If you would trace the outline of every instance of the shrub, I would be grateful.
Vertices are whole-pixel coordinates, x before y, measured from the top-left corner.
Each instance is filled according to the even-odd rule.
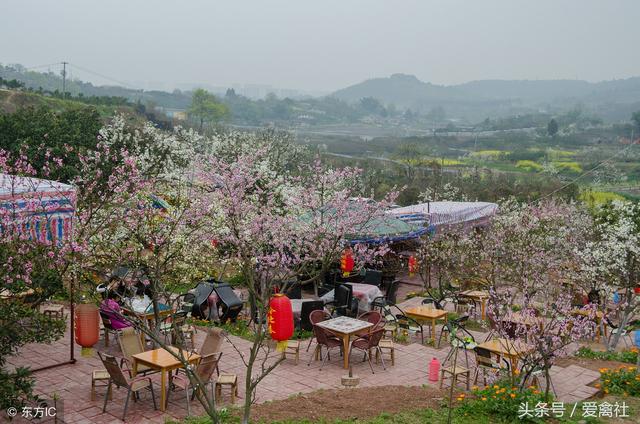
[[[638,353],[638,348],[633,348],[620,352],[594,351],[587,347],[581,347],[575,354],[576,357],[580,357],[584,358],[593,359],[624,362],[633,364],[637,363]]]
[[[520,160],[516,163],[516,167],[521,168],[528,171],[540,171],[544,170],[542,165],[530,160]]]
[[[561,171],[565,171],[577,173],[581,173],[583,170],[580,164],[574,161],[555,161],[551,163]]]
[[[600,369],[601,377],[601,388],[605,394],[620,394],[632,396],[640,396],[640,374],[637,367],[631,366],[624,366],[614,369],[604,368]]]
[[[458,395],[457,400],[461,404],[459,407],[460,412],[470,415],[486,415],[516,422],[528,422],[527,416],[519,420],[519,412],[523,409],[521,406],[527,404],[529,410],[533,409],[538,403],[549,403],[551,400],[545,400],[544,393],[531,386],[521,390],[507,382],[500,382],[483,388],[472,387],[472,398],[466,399],[464,394]]]

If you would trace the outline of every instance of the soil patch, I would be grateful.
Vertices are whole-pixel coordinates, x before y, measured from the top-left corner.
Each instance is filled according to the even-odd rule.
[[[305,394],[296,395],[287,399],[264,403],[253,407],[252,416],[256,422],[267,422],[291,420],[304,418],[312,422],[324,420],[330,421],[338,419],[365,418],[372,418],[384,413],[393,413],[424,408],[439,408],[442,399],[446,397],[446,391],[430,387],[408,386],[380,386],[374,387],[332,390],[320,390]]]
[[[618,361],[612,361],[596,359],[575,357],[567,357],[565,358],[561,358],[556,361],[556,365],[562,367],[566,367],[572,365],[576,365],[588,369],[595,371],[598,371],[603,368],[610,368],[608,369],[618,368],[621,366],[629,367],[627,366],[634,366],[634,364],[627,363]]]

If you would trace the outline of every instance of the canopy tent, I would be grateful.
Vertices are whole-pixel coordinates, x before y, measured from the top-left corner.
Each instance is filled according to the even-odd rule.
[[[0,231],[17,231],[21,234],[29,234],[29,238],[39,242],[60,244],[72,238],[73,224],[75,209],[75,189],[70,185],[48,180],[0,173]],[[70,357],[68,361],[31,370],[37,371],[63,365],[75,363],[74,352],[74,286],[70,283],[70,312],[69,316],[70,340]]]
[[[29,177],[24,177],[0,173],[0,226],[10,225],[22,233],[29,233],[32,239],[44,242],[61,242],[71,236],[74,211],[75,191],[72,186],[58,182]]]
[[[399,219],[391,215],[375,218],[368,222],[361,231],[357,234],[352,235],[349,239],[350,245],[363,243],[370,244],[376,244],[391,243],[415,239],[417,239],[433,230],[432,228]]]
[[[390,209],[387,213],[403,221],[417,225],[428,225],[433,227],[436,231],[440,228],[447,226],[462,225],[466,227],[485,225],[498,210],[498,205],[494,203],[484,202],[466,202],[440,201],[438,202],[430,202],[414,205]]]

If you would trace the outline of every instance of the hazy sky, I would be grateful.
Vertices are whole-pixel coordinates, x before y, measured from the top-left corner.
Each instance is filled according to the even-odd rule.
[[[180,0],[2,0],[0,15],[0,64],[20,63],[28,67],[65,60],[115,79],[137,84],[147,82],[166,89],[181,83],[204,83],[223,86],[234,84],[269,84],[276,87],[331,91],[369,78],[398,73],[414,74],[420,79],[440,84],[452,84],[479,79],[533,79],[576,78],[594,81],[640,75],[640,57],[638,53],[640,0],[395,0],[256,0],[250,1]],[[74,75],[88,80],[90,75],[74,70]]]

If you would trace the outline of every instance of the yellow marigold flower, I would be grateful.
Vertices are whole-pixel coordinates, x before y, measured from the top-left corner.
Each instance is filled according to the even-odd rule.
[[[605,395],[606,394],[610,393],[609,392],[609,391],[606,387],[604,390]]]
[[[533,393],[537,395],[540,394],[540,391],[536,390],[535,389]]]
[[[473,387],[472,385],[472,390],[475,391],[479,389],[479,387],[474,385]]]
[[[516,394],[515,393],[511,393],[510,396],[511,398],[515,398],[516,396]]]
[[[482,401],[486,401],[488,399],[486,397],[482,397]]]
[[[602,386],[598,383],[594,385],[595,388],[599,388]]]
[[[514,375],[520,375],[520,371],[516,369],[515,371],[514,369]]]
[[[466,394],[463,393],[459,394],[459,396],[460,397],[464,398],[466,396],[464,395]]]
[[[512,387],[511,389],[512,391],[516,391],[518,389],[516,387]]]
[[[494,385],[493,388],[495,389],[499,389],[499,386],[498,385]]]
[[[535,389],[535,386],[532,385],[527,388],[529,389],[533,389],[531,390]]]
[[[606,368],[600,368],[599,371],[600,373],[604,373],[608,371],[608,369]]]

